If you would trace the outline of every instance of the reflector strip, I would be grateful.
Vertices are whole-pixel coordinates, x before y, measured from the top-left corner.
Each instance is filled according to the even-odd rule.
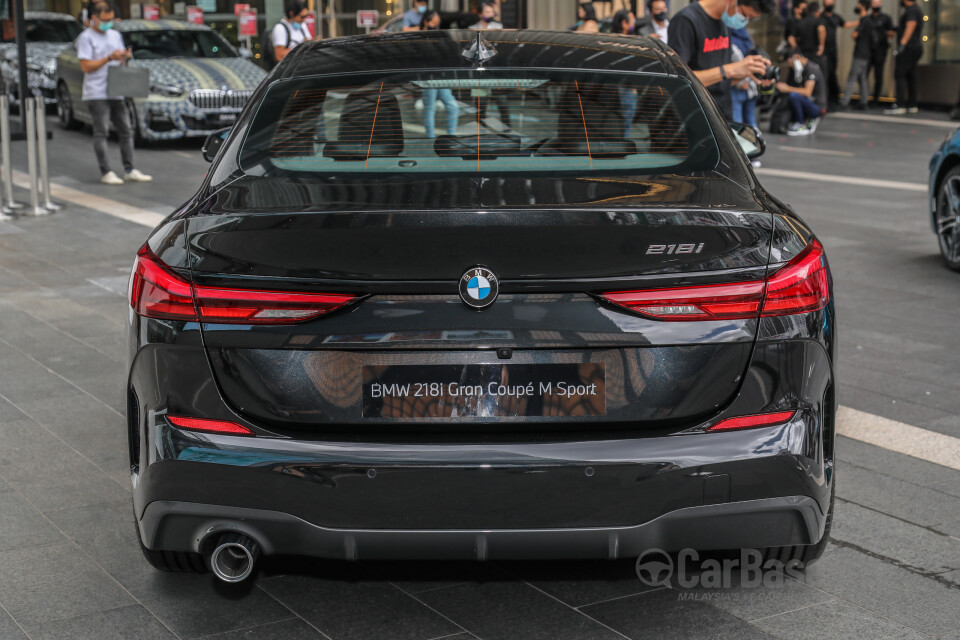
[[[174,425],[181,428],[198,431],[235,435],[251,436],[255,435],[252,431],[243,426],[233,422],[217,420],[167,415],[167,420]]]
[[[712,432],[738,430],[777,425],[787,422],[795,415],[796,411],[791,411],[727,418],[707,428],[705,432]]]

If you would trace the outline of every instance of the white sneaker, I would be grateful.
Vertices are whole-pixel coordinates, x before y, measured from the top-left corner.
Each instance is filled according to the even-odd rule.
[[[907,113],[907,109],[905,108],[894,105],[891,108],[885,109],[883,113],[887,115],[903,115]]]
[[[101,177],[101,183],[108,185],[115,186],[121,185],[125,182],[113,171],[109,171]]]
[[[908,107],[907,109],[907,113],[912,114],[920,113],[918,112],[920,111],[918,107]]]
[[[810,131],[803,123],[796,122],[791,124],[786,132],[788,136],[800,136],[809,135]]]
[[[134,169],[129,172],[125,173],[124,178],[125,180],[133,182],[150,182],[154,179],[152,176],[144,174],[137,169]]]
[[[810,134],[814,133],[816,130],[820,121],[820,117],[817,117],[807,121],[806,126]]]

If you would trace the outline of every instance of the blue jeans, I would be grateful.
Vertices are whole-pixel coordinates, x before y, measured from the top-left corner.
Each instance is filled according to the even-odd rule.
[[[757,128],[755,113],[755,108],[757,101],[757,97],[751,98],[747,97],[747,91],[733,87],[730,90],[733,109],[733,121],[750,125]]]
[[[447,134],[452,136],[456,134],[458,122],[459,108],[451,89],[425,89],[422,96],[425,111],[424,120],[427,138],[435,138],[435,119],[436,103],[438,99],[443,103],[446,109],[447,121]]]
[[[793,121],[803,123],[814,118],[819,118],[822,114],[821,108],[810,98],[798,93],[790,93],[788,97],[793,113]]]

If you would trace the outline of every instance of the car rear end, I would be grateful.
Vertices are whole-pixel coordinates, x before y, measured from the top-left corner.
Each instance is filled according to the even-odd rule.
[[[294,78],[271,85],[250,122],[241,122],[212,172],[230,179],[159,228],[140,252],[131,278],[129,420],[135,507],[146,549],[209,555],[228,536],[241,536],[265,554],[289,553],[338,558],[610,558],[635,556],[647,549],[770,547],[814,544],[822,537],[833,484],[833,311],[829,273],[822,247],[799,220],[756,185],[734,141],[701,90],[684,77],[554,69],[479,69],[468,65],[454,69],[376,72],[360,77]],[[416,101],[431,91],[454,91],[462,116],[453,133],[426,139]],[[512,130],[479,119],[483,99],[494,104],[497,91],[509,91]],[[493,301],[478,310],[459,282],[481,272]]]

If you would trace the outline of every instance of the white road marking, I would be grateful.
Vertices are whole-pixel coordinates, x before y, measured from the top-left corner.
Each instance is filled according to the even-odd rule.
[[[925,192],[929,189],[925,183],[903,182],[847,176],[841,176],[800,171],[766,168],[762,167],[754,170],[757,175],[762,176],[776,177],[821,182],[826,182],[891,189],[920,192]]]
[[[859,120],[919,126],[928,126],[954,130],[960,126],[956,122],[908,117],[849,113],[830,113],[829,119],[837,118],[842,119]]]
[[[51,195],[54,200],[61,200],[67,202],[152,228],[156,226],[165,218],[165,214],[123,203],[109,198],[87,193],[81,190],[51,182],[50,187]],[[23,188],[29,188],[29,174],[13,170],[14,184]]]
[[[837,423],[837,434],[889,450],[960,471],[960,438],[950,436],[842,406],[838,408]]]
[[[826,155],[834,156],[851,157],[855,155],[853,152],[808,148],[803,147],[779,146],[777,148],[784,151]]]

